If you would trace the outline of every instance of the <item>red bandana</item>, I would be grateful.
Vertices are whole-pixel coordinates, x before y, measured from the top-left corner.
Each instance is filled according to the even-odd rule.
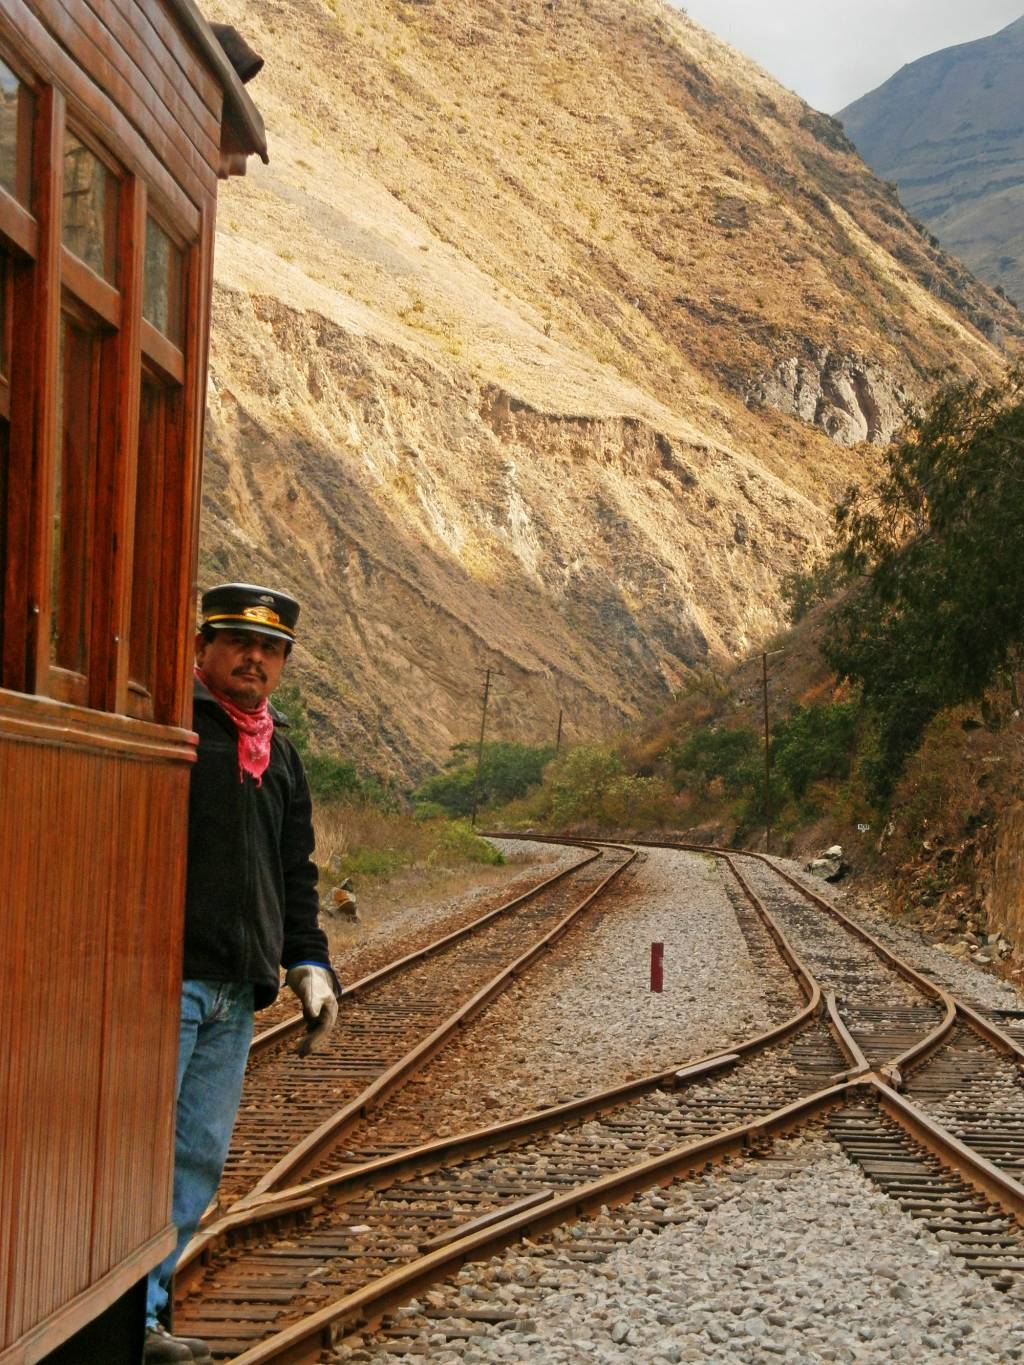
[[[196,666],[195,674],[234,723],[238,734],[239,781],[243,781],[246,773],[250,774],[259,786],[262,782],[262,776],[269,763],[274,723],[266,698],[262,700],[258,708],[250,711],[244,710],[235,705],[227,696],[213,688],[201,669]]]

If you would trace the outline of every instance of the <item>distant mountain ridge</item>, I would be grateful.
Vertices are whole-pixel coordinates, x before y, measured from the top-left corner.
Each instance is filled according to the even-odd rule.
[[[840,111],[837,117],[867,163],[880,177],[897,183],[903,203],[932,230],[945,247],[959,256],[974,272],[1024,306],[1024,15],[996,34],[936,52],[903,67],[884,84]]]

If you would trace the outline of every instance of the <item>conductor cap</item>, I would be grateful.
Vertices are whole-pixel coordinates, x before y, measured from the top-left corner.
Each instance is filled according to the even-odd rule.
[[[300,608],[298,602],[289,595],[264,587],[242,583],[229,583],[212,587],[204,593],[201,600],[202,625],[215,629],[245,630],[291,642],[295,640],[295,628]]]

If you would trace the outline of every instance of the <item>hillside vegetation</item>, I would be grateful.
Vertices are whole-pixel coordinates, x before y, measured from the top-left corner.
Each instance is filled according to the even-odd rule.
[[[929,928],[969,946],[982,932],[1005,953],[1015,944],[1013,969],[1024,968],[1024,779],[1020,765],[1023,741],[1024,595],[1020,548],[1024,540],[1024,372],[1018,367],[1000,385],[952,384],[939,391],[886,453],[884,473],[873,487],[852,491],[836,508],[834,549],[820,567],[788,584],[794,626],[774,640],[767,654],[720,674],[695,674],[668,710],[610,748],[579,746],[546,768],[541,785],[503,813],[506,820],[541,821],[548,827],[619,834],[665,828],[687,839],[761,847],[771,826],[773,850],[805,855],[841,842],[854,869],[880,882],[891,905],[922,917]]]
[[[453,0],[435,4],[388,0],[212,0],[209,17],[235,23],[268,59],[254,92],[268,123],[272,163],[223,188],[219,221],[201,566],[203,578],[270,580],[294,591],[304,604],[294,665],[317,742],[381,781],[419,781],[477,729],[482,665],[500,668],[492,698],[493,735],[534,745],[549,741],[563,707],[567,741],[590,739],[639,721],[681,689],[690,673],[754,650],[783,620],[780,581],[817,555],[842,489],[877,472],[879,451],[943,364],[988,379],[1020,338],[1020,316],[923,237],[886,186],[867,171],[838,127],[659,0]]]

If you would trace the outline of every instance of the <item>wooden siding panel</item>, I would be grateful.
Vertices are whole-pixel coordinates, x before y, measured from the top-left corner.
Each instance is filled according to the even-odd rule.
[[[88,1285],[89,1253],[80,1230],[90,1223],[102,1027],[94,1009],[102,996],[103,936],[93,896],[95,862],[83,845],[84,809],[90,798],[102,807],[106,794],[102,786],[88,794],[56,750],[46,749],[25,764],[10,763],[10,750],[0,760],[0,784],[18,816],[18,832],[5,822],[5,832],[36,838],[40,855],[31,885],[13,888],[24,974],[12,987],[31,1023],[17,1091],[6,1113],[13,1113],[22,1160],[14,1198],[15,1226],[2,1234],[12,1242],[15,1280],[11,1324],[15,1338]],[[74,981],[61,981],[61,962],[73,965]],[[33,1038],[47,1042],[33,1049]]]
[[[0,863],[6,871],[0,946],[11,969],[0,1007],[5,1043],[0,1080],[0,1111],[8,1117],[0,1165],[0,1353],[63,1306],[165,1227],[168,1220],[172,1122],[188,778],[189,766],[23,741],[0,734]]]
[[[135,91],[117,69],[107,52],[100,48],[78,23],[75,15],[65,7],[64,0],[28,0],[39,17],[57,40],[64,46],[76,64],[89,74],[114,101],[180,184],[188,185],[195,180],[214,193],[219,155],[214,162],[202,155],[165,110],[148,108],[144,97]],[[109,51],[116,47],[111,41]]]
[[[163,69],[168,71],[176,82],[187,84],[213,115],[219,131],[224,97],[223,89],[217,78],[207,66],[160,0],[108,0],[134,28],[153,60]]]
[[[216,198],[216,176],[200,185],[186,182],[184,189],[110,96],[84,75],[24,0],[0,0],[0,37],[31,66],[41,62],[52,71],[71,101],[78,120],[104,142],[124,165],[144,176],[160,197],[188,237],[193,237],[198,229],[200,205]]]
[[[97,1279],[169,1220],[173,1125],[172,1108],[159,1109],[158,1098],[174,1094],[177,1063],[181,952],[181,907],[184,895],[184,855],[169,866],[169,851],[186,847],[188,770],[174,771],[178,799],[169,799],[167,770],[148,765],[131,773],[131,790],[121,802],[117,842],[121,849],[119,872],[122,893],[110,916],[110,948],[107,958],[105,1073],[100,1108],[98,1166],[92,1276]]]
[[[155,60],[134,24],[129,23],[118,7],[109,0],[100,5],[97,0],[80,0],[70,8],[65,0],[61,0],[80,26],[98,46],[109,53],[111,60],[130,86],[161,119],[166,112],[208,162],[219,155],[221,129],[219,115],[210,110],[188,80],[176,72],[176,65],[165,51]]]

